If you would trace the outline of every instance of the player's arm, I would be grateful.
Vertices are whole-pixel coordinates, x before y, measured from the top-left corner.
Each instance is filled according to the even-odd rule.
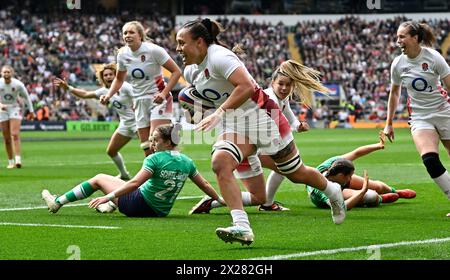
[[[86,99],[93,98],[97,98],[95,91],[87,91],[83,89],[75,88],[69,85],[66,80],[61,79],[59,78],[55,78],[53,82],[54,85],[58,87],[62,88],[72,94],[79,98]]]
[[[450,91],[450,74],[448,75],[447,76],[443,78],[443,83],[445,87],[446,90],[449,91]]]
[[[175,86],[178,82],[181,76],[181,71],[177,64],[176,64],[172,58],[169,58],[166,63],[162,65],[162,66],[170,72],[171,72],[171,75],[167,83],[166,87],[162,90],[160,94],[156,95],[154,100],[156,103],[160,103],[164,101],[167,97],[169,93]]]
[[[21,84],[20,88],[22,89],[19,92],[20,96],[25,100],[26,104],[27,107],[31,115],[31,117],[33,120],[35,116],[34,114],[34,110],[32,102],[29,94],[27,89],[26,89],[25,85]]]
[[[373,144],[361,146],[352,151],[341,156],[342,157],[349,160],[353,161],[361,157],[378,150],[384,149],[385,140],[385,136],[383,131],[379,131],[379,142],[375,144]]]
[[[208,181],[198,172],[196,172],[198,173],[191,178],[190,178],[201,190],[213,199],[218,201],[223,204],[225,204],[223,200],[222,200],[214,189]]]
[[[391,143],[394,139],[393,120],[395,113],[396,109],[398,105],[399,100],[401,91],[401,87],[400,85],[392,84],[389,96],[386,123],[384,130],[385,135],[386,135]]]
[[[354,191],[352,196],[346,200],[345,199],[345,203],[347,210],[349,210],[359,204],[362,200],[368,189],[368,183],[369,179],[368,177],[367,170],[364,170],[364,181],[363,185],[361,189],[357,191]]]
[[[205,118],[196,126],[196,130],[199,131],[203,130],[208,131],[214,127],[220,120],[224,112],[228,109],[235,109],[239,107],[247,101],[251,96],[254,93],[255,87],[252,81],[245,70],[244,66],[238,66],[229,77],[228,80],[235,87],[225,102],[212,114]]]
[[[118,70],[109,90],[107,94],[100,97],[100,102],[105,105],[106,104],[108,103],[110,98],[119,91],[123,84],[124,83],[127,72],[126,70],[124,71],[120,71]]]
[[[153,173],[143,167],[132,179],[125,183],[117,189],[110,193],[104,196],[100,197],[94,199],[89,202],[89,208],[96,208],[100,204],[105,203],[108,201],[133,191],[140,187],[143,183],[152,177]]]

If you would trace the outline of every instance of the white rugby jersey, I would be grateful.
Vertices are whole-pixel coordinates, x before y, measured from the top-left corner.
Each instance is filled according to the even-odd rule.
[[[289,96],[284,99],[283,100],[278,98],[274,91],[272,87],[263,90],[269,95],[269,96],[278,106],[284,115],[287,119],[291,128],[293,131],[297,131],[300,125],[300,122],[293,112],[290,106],[289,97]]]
[[[3,105],[19,106],[18,100],[18,96],[22,97],[26,104],[26,105],[30,112],[34,112],[33,105],[27,90],[24,84],[20,81],[18,79],[12,78],[10,83],[6,85],[4,78],[0,78],[0,103],[5,104]]]
[[[415,59],[409,59],[406,55],[402,54],[395,58],[391,66],[391,83],[397,85],[402,85],[407,88],[408,98],[408,109],[412,118],[418,117],[423,118],[427,118],[433,116],[429,113],[449,112],[450,108],[449,99],[446,92],[441,85],[440,80],[450,74],[450,68],[440,53],[430,48],[423,47],[420,53]]]
[[[135,117],[133,109],[133,100],[132,98],[133,90],[132,86],[128,83],[124,82],[118,93],[112,96],[109,101],[118,114],[121,122],[128,127],[132,127],[136,124]],[[96,90],[95,93],[98,99],[99,99],[101,95],[106,95],[108,92],[108,88],[103,87]]]
[[[118,69],[120,71],[127,71],[127,81],[129,81],[133,87],[133,98],[137,99],[148,98],[152,97],[155,94],[162,91],[166,85],[163,78],[161,66],[165,64],[169,59],[170,57],[166,50],[161,47],[149,42],[142,42],[140,48],[134,52],[127,46],[125,46],[119,50],[117,57]]]
[[[187,82],[194,85],[199,94],[206,99],[214,103],[216,108],[223,104],[231,94],[235,87],[228,79],[233,72],[240,66],[244,67],[246,74],[250,77],[254,84],[254,94],[238,108],[243,111],[245,115],[260,111],[257,110],[265,110],[278,125],[280,133],[283,137],[291,132],[287,119],[282,115],[278,106],[257,84],[251,76],[245,66],[231,50],[216,44],[211,44],[208,48],[206,56],[201,64],[194,64],[186,66],[184,72],[184,76]]]

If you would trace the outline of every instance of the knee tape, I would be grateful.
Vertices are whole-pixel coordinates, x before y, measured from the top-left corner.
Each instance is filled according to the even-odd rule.
[[[140,144],[140,148],[144,150],[146,150],[150,148],[150,141],[146,141],[141,143]]]
[[[231,154],[235,160],[239,163],[241,162],[243,157],[242,153],[237,145],[232,142],[224,140],[220,140],[213,145],[213,149],[211,154],[214,154],[217,150],[225,151]]]
[[[279,170],[281,174],[289,174],[294,172],[300,168],[302,164],[303,164],[299,154],[298,151],[294,157],[287,161],[282,163],[276,163],[276,165]]]
[[[437,153],[427,153],[422,156],[422,159],[425,166],[429,174],[433,179],[438,177],[442,175],[446,170],[444,166],[442,164]]]

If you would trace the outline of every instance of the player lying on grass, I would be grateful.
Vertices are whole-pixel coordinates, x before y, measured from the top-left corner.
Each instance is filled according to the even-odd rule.
[[[113,212],[117,207],[121,213],[131,217],[163,217],[168,215],[188,176],[204,192],[215,199],[219,199],[218,195],[207,180],[199,173],[193,161],[176,149],[179,138],[179,127],[172,125],[163,125],[156,128],[152,135],[152,146],[155,152],[145,159],[141,170],[130,181],[126,182],[113,176],[103,174],[99,174],[88,180],[81,183],[60,197],[50,194],[45,188],[42,192],[42,197],[51,213],[55,213],[65,204],[88,197],[99,189],[106,195],[89,201],[89,207],[94,208],[101,212]]]
[[[367,206],[372,207],[380,205],[382,203],[391,203],[400,198],[410,199],[416,197],[416,192],[409,189],[398,190],[381,181],[375,180],[368,180],[368,189],[364,192],[364,178],[353,173],[355,169],[353,161],[370,153],[384,148],[385,141],[383,132],[379,132],[380,139],[379,143],[369,145],[361,146],[346,154],[329,158],[316,168],[329,180],[338,183],[342,186],[342,190],[346,206],[348,210],[356,206]],[[329,202],[327,197],[321,192],[307,185],[307,192],[313,204],[320,208],[329,208]]]
[[[350,152],[340,156],[336,156],[328,159],[316,168],[328,179],[333,182],[339,183],[341,186],[347,210],[357,206],[377,206],[382,203],[390,203],[394,202],[400,198],[405,198],[407,199],[416,197],[416,192],[408,189],[398,190],[381,181],[375,180],[369,180],[367,189],[364,188],[364,178],[354,174],[355,167],[353,161],[361,157],[370,153],[384,148],[384,134],[380,131],[380,142],[375,144],[361,146]],[[205,196],[202,200],[193,207],[189,214],[209,213],[211,209],[223,206],[212,198]],[[307,192],[313,204],[320,208],[329,208],[329,200],[323,193],[307,185]]]

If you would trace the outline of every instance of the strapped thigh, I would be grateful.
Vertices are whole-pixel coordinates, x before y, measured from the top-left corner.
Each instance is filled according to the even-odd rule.
[[[243,156],[241,151],[239,147],[234,143],[230,141],[224,140],[220,140],[213,145],[213,149],[211,154],[213,154],[217,151],[224,151],[229,153],[238,163],[242,163]]]

